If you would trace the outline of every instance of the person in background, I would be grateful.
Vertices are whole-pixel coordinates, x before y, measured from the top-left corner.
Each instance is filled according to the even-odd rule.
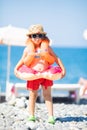
[[[31,25],[27,34],[28,38],[26,42],[26,49],[25,47],[24,52],[21,59],[20,60],[17,64],[14,70],[15,74],[18,74],[15,72],[17,72],[20,67],[20,66],[25,65],[29,67],[31,72],[41,72],[46,71],[49,67],[55,63],[61,68],[61,77],[62,79],[65,75],[65,69],[63,64],[59,57],[58,58],[52,49],[49,45],[50,45],[50,41],[48,37],[46,32],[44,32],[43,26],[39,24],[35,24],[37,25]],[[43,94],[47,108],[48,112],[48,122],[52,124],[56,123],[55,122],[55,120],[53,112],[53,105],[51,93],[51,86],[53,85],[53,81],[52,80],[44,79],[46,78],[43,78],[34,80],[30,81],[27,81],[27,89],[30,91],[29,96],[29,111],[30,115],[28,119],[30,121],[36,122],[35,111],[35,103],[38,95],[37,94],[40,84],[43,91]]]
[[[81,87],[80,91],[80,96],[86,95],[85,94],[87,90],[87,79],[80,77],[82,78],[80,78],[78,83],[83,86]]]

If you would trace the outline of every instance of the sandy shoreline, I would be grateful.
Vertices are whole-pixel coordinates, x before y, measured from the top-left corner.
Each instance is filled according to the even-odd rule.
[[[52,125],[48,124],[47,119],[48,119],[48,115],[46,107],[44,103],[36,103],[36,109],[35,114],[37,118],[37,121],[34,123],[33,130],[87,130],[87,101],[86,99],[82,99],[80,103],[81,104],[67,103],[54,103],[54,113],[56,121],[55,125]],[[28,102],[29,101],[24,98],[21,99],[16,99],[16,103],[12,105],[10,105],[6,102],[2,103],[0,103],[0,130],[30,130],[30,125],[27,120],[28,116],[29,118],[28,107],[27,108]]]

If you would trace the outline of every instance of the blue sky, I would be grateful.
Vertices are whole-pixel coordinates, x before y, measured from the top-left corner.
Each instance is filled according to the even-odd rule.
[[[69,47],[87,47],[87,39],[86,41],[83,37],[83,33],[86,28],[87,30],[87,0],[0,0],[0,27],[9,25],[10,24],[14,26],[20,27],[27,28],[32,24],[36,24],[39,23],[43,25],[44,26],[44,30],[48,33],[48,37],[52,39],[53,43],[54,46]]]

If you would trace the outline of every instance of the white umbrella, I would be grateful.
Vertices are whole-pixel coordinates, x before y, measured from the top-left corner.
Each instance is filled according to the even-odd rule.
[[[10,45],[14,45],[17,46],[15,45],[20,46],[24,46],[25,44],[25,42],[27,38],[26,33],[27,33],[27,29],[16,27],[9,25],[10,26],[2,27],[0,29],[0,41],[5,44]]]
[[[1,44],[5,44],[8,45],[8,54],[7,69],[7,84],[9,83],[9,79],[10,75],[9,77],[10,71],[10,58],[11,46],[25,46],[25,42],[27,38],[26,34],[28,30],[24,28],[15,27],[10,25],[5,27],[0,27],[0,42]]]

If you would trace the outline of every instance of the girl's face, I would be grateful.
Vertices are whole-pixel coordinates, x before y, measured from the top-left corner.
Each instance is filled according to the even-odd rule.
[[[35,45],[38,46],[39,46],[42,41],[42,39],[46,36],[43,34],[34,34],[30,35],[30,37]]]

